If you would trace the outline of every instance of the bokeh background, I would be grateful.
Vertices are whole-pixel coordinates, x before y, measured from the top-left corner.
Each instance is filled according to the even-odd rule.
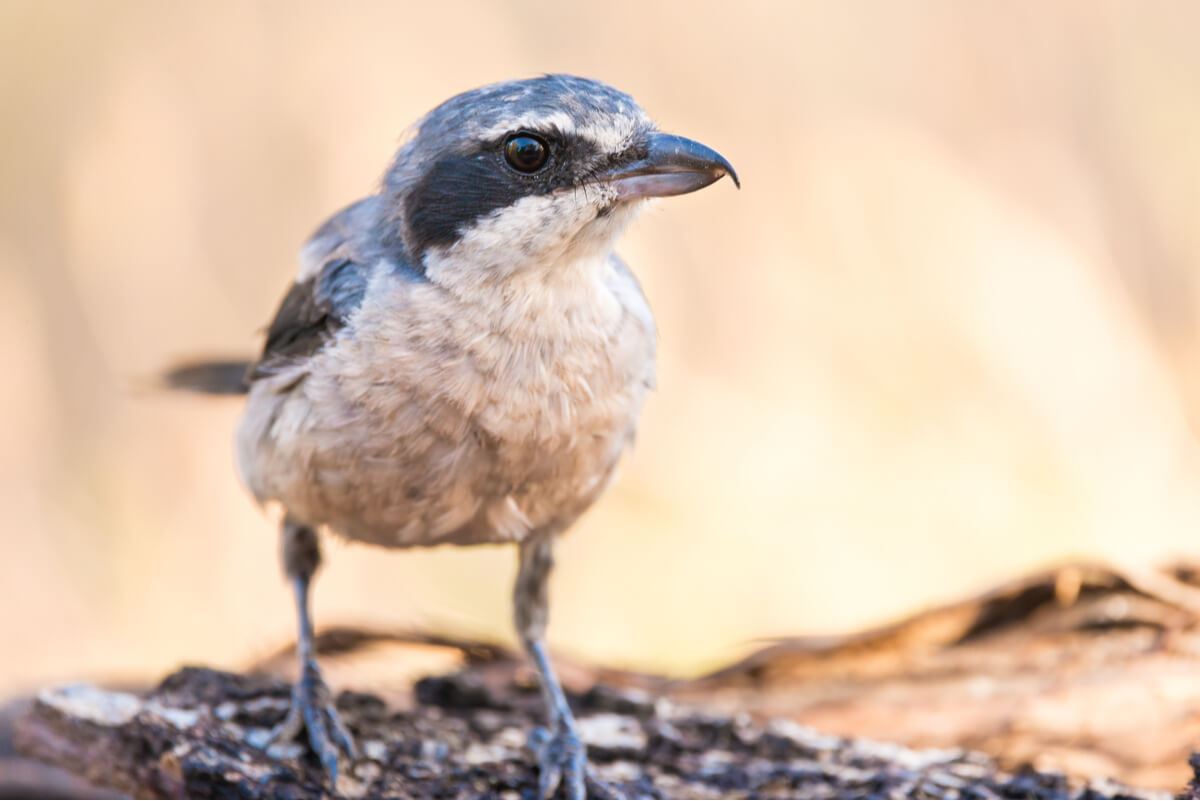
[[[71,678],[153,678],[183,661],[236,667],[288,641],[294,626],[290,597],[277,571],[275,527],[236,484],[230,442],[240,402],[166,394],[153,388],[154,374],[182,356],[251,354],[294,269],[297,246],[327,214],[371,190],[407,125],[452,93],[495,80],[561,70],[603,79],[635,95],[665,129],[699,139],[730,157],[744,180],[660,204],[631,230],[619,248],[639,274],[661,324],[660,387],[647,406],[638,446],[612,491],[564,540],[553,584],[552,646],[580,659],[687,675],[728,662],[772,635],[838,632],[883,622],[1066,558],[1092,557],[1139,565],[1200,552],[1198,317],[1200,298],[1200,5],[1187,2],[718,2],[238,3],[9,1],[0,3],[0,579],[0,693]],[[316,593],[317,621],[408,626],[508,640],[513,553],[505,548],[393,552],[332,543]]]

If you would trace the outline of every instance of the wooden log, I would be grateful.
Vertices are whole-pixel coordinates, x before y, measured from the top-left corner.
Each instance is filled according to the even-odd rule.
[[[987,756],[958,749],[917,751],[894,745],[823,735],[790,721],[753,722],[748,716],[713,714],[650,695],[647,691],[600,684],[572,697],[597,780],[589,793],[630,797],[763,798],[1082,798],[1155,797],[1112,781],[1067,779],[1063,774],[1001,769]],[[40,692],[18,723],[15,743],[25,756],[66,769],[95,786],[139,797],[249,798],[322,797],[331,793],[315,760],[303,744],[290,743],[261,748],[266,732],[283,717],[289,697],[288,682],[272,676],[235,674],[188,667],[168,677],[152,690],[136,693],[83,685]],[[535,687],[517,678],[500,687],[483,677],[478,666],[469,665],[453,675],[417,681],[409,708],[392,708],[375,696],[343,691],[337,706],[359,743],[360,759],[345,768],[335,792],[348,797],[527,798],[535,794],[535,771],[525,746],[527,731],[539,722],[540,701]]]

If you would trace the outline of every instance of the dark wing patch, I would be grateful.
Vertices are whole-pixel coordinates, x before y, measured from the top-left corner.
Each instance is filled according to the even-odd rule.
[[[363,266],[346,258],[328,262],[313,279],[292,283],[269,327],[262,355],[246,374],[249,382],[270,374],[280,367],[312,355],[328,342],[337,330],[346,324],[349,317],[361,304],[366,289],[367,275]]]

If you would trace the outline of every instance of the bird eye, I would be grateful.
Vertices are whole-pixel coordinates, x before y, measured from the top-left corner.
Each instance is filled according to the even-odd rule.
[[[549,154],[549,149],[546,143],[539,138],[529,134],[522,133],[510,136],[505,143],[504,152],[507,162],[516,170],[526,173],[533,173],[540,169],[546,164]]]

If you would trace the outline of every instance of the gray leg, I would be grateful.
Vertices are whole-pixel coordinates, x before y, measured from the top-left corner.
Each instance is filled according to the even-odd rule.
[[[548,729],[537,729],[531,738],[539,769],[539,796],[549,798],[564,781],[567,798],[584,799],[586,794],[586,751],[579,737],[575,721],[547,654],[545,643],[545,633],[548,617],[547,579],[553,565],[552,540],[547,537],[522,542],[519,547],[519,567],[514,592],[514,617],[517,633],[538,674],[548,716]]]
[[[270,735],[270,741],[297,738],[302,726],[307,729],[308,741],[327,771],[332,786],[336,787],[338,771],[338,747],[354,758],[353,739],[339,717],[329,690],[322,677],[316,661],[314,637],[309,608],[309,594],[312,578],[320,563],[319,543],[315,529],[286,518],[282,527],[282,554],[285,571],[294,591],[299,623],[297,650],[300,663],[300,677],[294,687],[290,709],[285,719]]]

